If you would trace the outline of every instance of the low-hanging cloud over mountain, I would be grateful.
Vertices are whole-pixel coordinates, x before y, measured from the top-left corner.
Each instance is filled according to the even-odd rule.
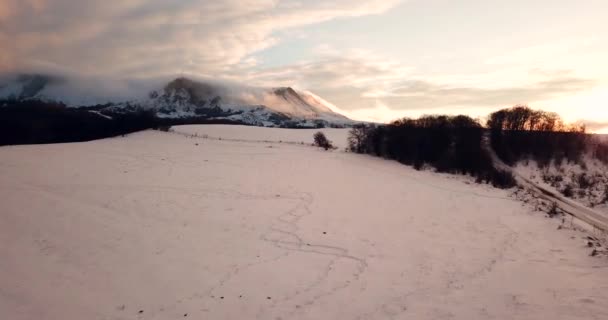
[[[335,104],[347,110],[355,110],[366,109],[378,104],[389,107],[395,111],[426,109],[432,113],[434,109],[451,107],[456,110],[491,106],[501,107],[538,101],[544,101],[563,94],[573,94],[591,89],[598,84],[596,80],[576,76],[568,72],[551,73],[534,70],[524,73],[527,77],[519,84],[502,84],[498,81],[485,86],[447,84],[438,79],[426,78],[401,65],[397,62],[381,58],[365,52],[349,52],[344,56],[334,54],[322,55],[314,61],[257,71],[247,74],[246,78],[267,83],[288,83],[293,80],[321,95],[330,97]]]
[[[183,0],[128,0],[111,2],[99,0],[0,0],[0,75],[18,73],[63,75],[73,79],[99,79],[98,88],[110,88],[126,97],[134,90],[140,91],[129,79],[174,79],[180,76],[221,80],[253,86],[273,87],[289,86],[314,92],[355,117],[367,120],[419,114],[421,110],[482,115],[494,109],[520,103],[552,105],[561,98],[596,92],[579,100],[594,104],[603,101],[608,83],[606,67],[600,63],[608,50],[606,36],[594,26],[604,19],[597,12],[605,12],[606,3],[595,2],[577,10],[571,20],[560,20],[567,32],[550,27],[563,13],[548,0],[542,0],[524,12],[515,4],[501,4],[500,8],[486,1],[472,0],[467,10],[449,1],[367,0]],[[589,110],[585,114],[573,112],[570,117],[591,118]],[[565,103],[552,111],[571,110]],[[524,19],[522,15],[533,15],[537,20]],[[608,113],[604,113],[602,120],[608,120]]]

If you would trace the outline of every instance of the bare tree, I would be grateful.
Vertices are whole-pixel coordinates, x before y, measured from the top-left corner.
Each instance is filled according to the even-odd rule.
[[[366,148],[368,135],[371,127],[364,124],[357,124],[349,131],[348,140],[348,149],[353,152],[360,153],[365,153],[367,152]]]

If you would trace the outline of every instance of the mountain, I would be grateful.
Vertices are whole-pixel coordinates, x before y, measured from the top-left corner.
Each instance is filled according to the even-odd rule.
[[[178,78],[149,90],[109,90],[107,85],[96,82],[77,81],[59,77],[44,75],[21,75],[0,79],[0,105],[13,101],[23,102],[32,101],[39,101],[64,105],[73,108],[89,108],[93,112],[106,116],[118,113],[124,114],[144,110],[151,111],[160,118],[180,120],[180,124],[203,119],[208,120],[225,120],[238,123],[263,126],[313,127],[320,126],[342,126],[352,124],[353,121],[335,111],[333,106],[321,98],[309,92],[296,90],[290,87],[270,88],[260,88],[247,86],[222,84],[217,82],[195,80],[183,77]],[[128,86],[142,88],[146,85],[129,83]]]

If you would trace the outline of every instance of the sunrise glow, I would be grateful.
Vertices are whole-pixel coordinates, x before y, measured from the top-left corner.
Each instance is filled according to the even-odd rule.
[[[0,73],[19,73],[84,74],[106,79],[171,77],[184,74],[258,86],[289,86],[310,91],[332,103],[346,114],[358,119],[383,122],[402,117],[436,113],[465,113],[475,116],[483,116],[497,109],[519,104],[558,112],[569,121],[587,120],[595,129],[608,121],[608,65],[604,62],[608,52],[608,34],[604,30],[608,1],[589,2],[540,0],[531,2],[491,2],[483,0],[448,1],[394,0],[270,1],[266,0],[220,1],[187,0],[176,2],[130,0],[108,5],[106,1],[36,0],[3,0],[0,6],[0,41],[4,44],[0,56]]]

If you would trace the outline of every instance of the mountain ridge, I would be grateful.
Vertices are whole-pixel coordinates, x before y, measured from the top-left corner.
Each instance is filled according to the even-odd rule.
[[[73,108],[92,107],[101,114],[126,113],[142,110],[151,111],[161,118],[176,119],[202,118],[214,120],[228,120],[250,125],[269,126],[300,126],[304,127],[327,126],[342,126],[354,123],[351,119],[335,111],[333,106],[313,94],[290,87],[261,88],[245,86],[234,86],[182,77],[178,77],[154,89],[148,90],[146,94],[133,94],[115,98],[105,98],[91,86],[85,90],[75,85],[71,88],[69,79],[41,74],[21,75],[0,82],[0,102],[37,100],[45,102],[58,103]]]

